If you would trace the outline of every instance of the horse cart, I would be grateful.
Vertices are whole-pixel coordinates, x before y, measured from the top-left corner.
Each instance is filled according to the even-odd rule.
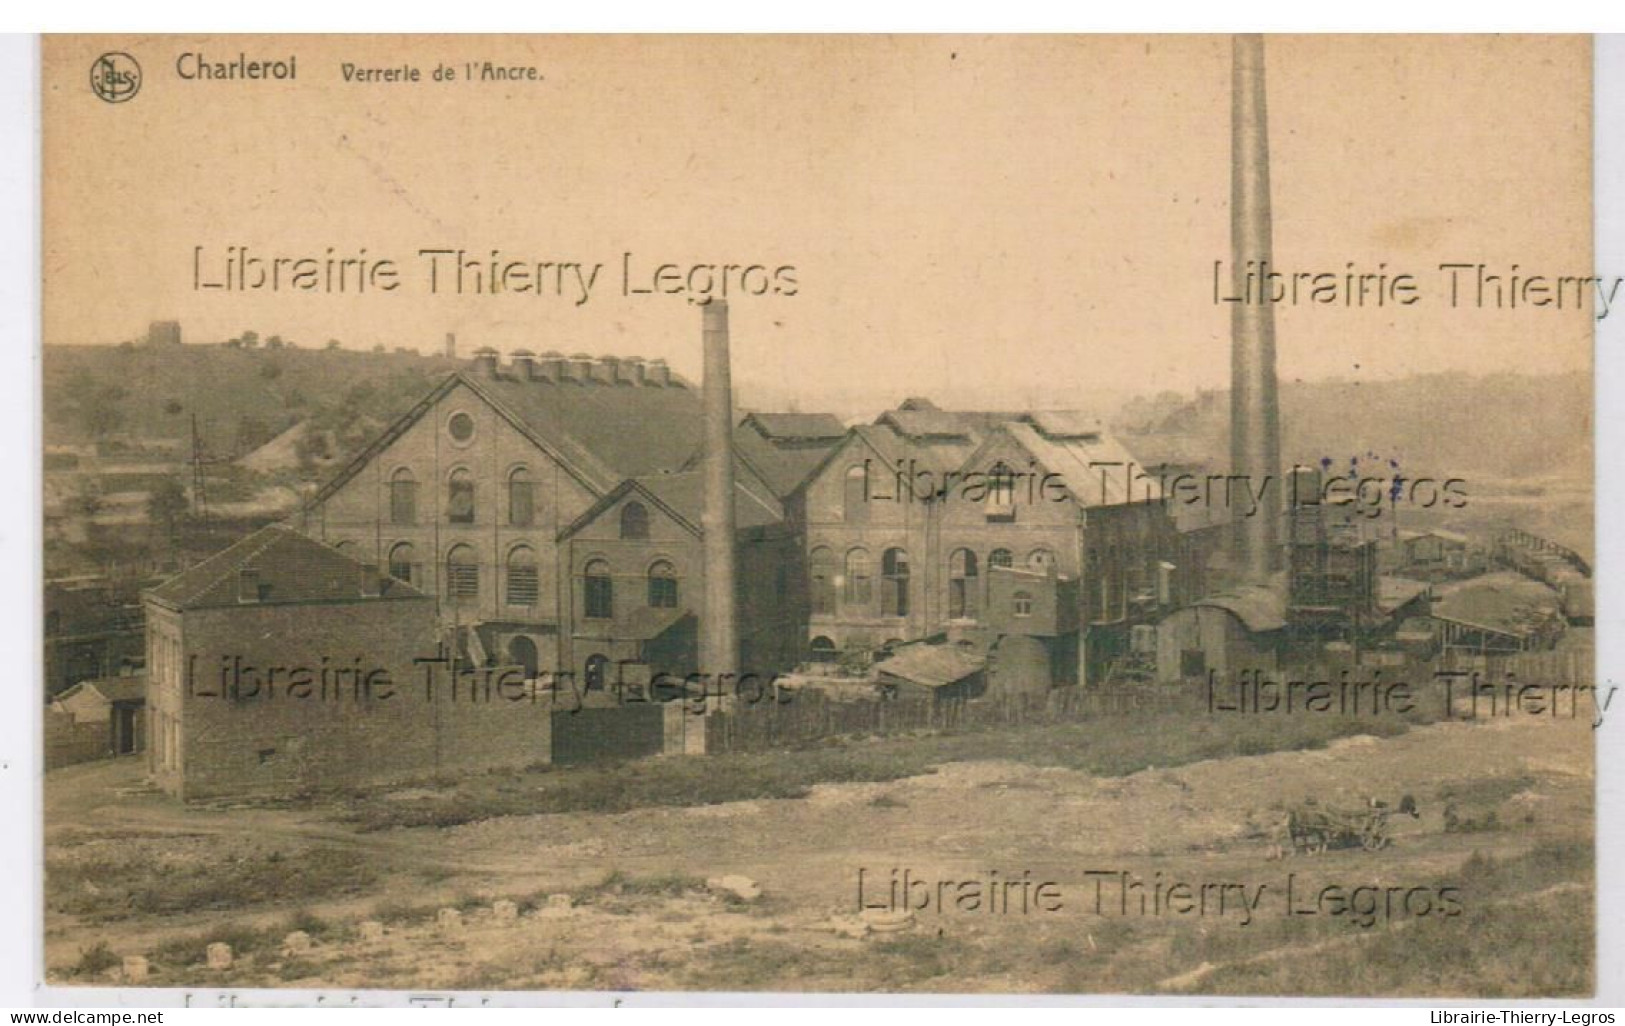
[[[1289,849],[1292,854],[1314,854],[1333,849],[1359,848],[1370,851],[1380,850],[1390,845],[1389,820],[1392,811],[1383,803],[1374,801],[1366,808],[1355,810],[1335,810],[1320,806],[1311,800],[1289,811],[1287,821]],[[1418,814],[1413,797],[1406,795],[1397,811],[1415,818]]]

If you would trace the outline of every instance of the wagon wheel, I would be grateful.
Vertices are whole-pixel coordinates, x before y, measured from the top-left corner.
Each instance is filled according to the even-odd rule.
[[[1384,848],[1388,844],[1388,839],[1380,825],[1372,824],[1367,827],[1362,836],[1361,841],[1364,850],[1372,851]]]

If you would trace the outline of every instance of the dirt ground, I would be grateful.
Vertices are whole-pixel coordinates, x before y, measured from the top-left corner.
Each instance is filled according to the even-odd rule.
[[[57,984],[117,983],[123,955],[146,956],[149,986],[367,988],[480,991],[497,989],[1142,992],[1184,991],[1457,994],[1579,993],[1590,989],[1593,909],[1589,864],[1576,868],[1548,856],[1567,847],[1589,859],[1593,817],[1593,734],[1589,723],[1524,719],[1422,726],[1392,738],[1348,737],[1322,749],[1223,759],[1111,778],[1005,761],[959,762],[899,781],[817,785],[807,797],[602,813],[509,816],[453,827],[357,832],[335,807],[182,807],[144,788],[135,759],[71,767],[46,777],[47,975]],[[1276,858],[1285,809],[1312,797],[1325,808],[1358,809],[1375,796],[1394,806],[1407,793],[1417,799],[1419,817],[1393,816],[1391,846]],[[1554,964],[1512,976],[1472,944],[1496,935],[1532,945]],[[866,904],[886,904],[893,875],[920,882],[899,901],[913,912],[859,908],[859,870]],[[234,942],[231,968],[207,968],[203,950],[211,939]],[[746,876],[762,894],[739,896],[716,878]],[[299,927],[313,939],[308,950],[285,950],[282,935]],[[123,865],[147,882],[139,893],[115,879]],[[982,902],[962,901],[967,880],[980,882]],[[439,908],[459,909],[458,926],[437,922]],[[382,938],[363,937],[364,920],[383,922]],[[512,919],[492,909],[502,899],[514,902]],[[992,873],[1015,889],[986,886]]]

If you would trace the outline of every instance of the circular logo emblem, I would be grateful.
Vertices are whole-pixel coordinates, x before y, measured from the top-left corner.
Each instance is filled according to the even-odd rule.
[[[132,99],[139,90],[142,78],[140,66],[132,56],[122,52],[107,52],[93,62],[90,75],[91,88],[98,97],[107,103],[120,103]]]

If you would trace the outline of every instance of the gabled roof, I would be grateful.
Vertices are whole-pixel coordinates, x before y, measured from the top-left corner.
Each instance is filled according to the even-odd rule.
[[[624,481],[599,500],[558,534],[560,540],[570,537],[595,520],[629,493],[634,491],[659,508],[696,537],[701,537],[704,506],[704,478],[703,467],[674,473],[649,475]],[[736,465],[735,484],[735,530],[745,530],[783,522],[783,512],[780,503],[757,478]]]
[[[261,529],[146,592],[146,596],[165,605],[182,610],[229,606],[329,602],[351,602],[425,598],[422,594],[404,582],[380,575],[379,595],[362,595],[363,564],[342,552],[282,524],[273,524]],[[242,570],[255,570],[256,598],[252,603],[239,603],[239,579]]]
[[[679,467],[699,446],[701,435],[700,394],[675,374],[667,386],[613,384],[593,378],[575,381],[526,380],[508,372],[470,369],[452,373],[391,425],[316,493],[310,504],[319,504],[338,490],[458,386],[469,388],[593,493],[603,495],[626,478]]]
[[[1053,440],[1083,440],[1098,439],[1104,432],[1103,424],[1098,416],[1079,410],[1063,410],[1059,411],[1036,411],[1020,419],[1030,423],[1044,436]]]
[[[56,701],[62,701],[81,693],[93,692],[109,703],[144,701],[145,697],[147,678],[143,675],[105,678],[81,681],[56,696]]]
[[[914,451],[909,445],[890,428],[871,425],[858,425],[848,429],[844,439],[824,452],[816,463],[804,476],[794,490],[799,491],[805,488],[845,453],[856,447],[867,449],[881,460],[883,473],[895,468]]]
[[[831,413],[751,413],[741,421],[740,426],[749,428],[766,440],[778,442],[834,441],[844,436],[846,429],[844,424]]]
[[[627,478],[679,468],[701,444],[701,395],[674,376],[669,387],[613,385],[597,381],[556,383],[524,380],[505,374],[493,378],[466,373],[468,383],[501,410],[514,416],[533,438],[566,454],[593,478],[594,489],[602,493]]]
[[[1131,481],[1133,457],[1114,439],[1100,433],[1061,439],[1045,437],[1032,424],[1014,421],[1000,425],[958,470],[988,472],[993,468],[987,452],[999,445],[1001,437],[1013,442],[1024,451],[1046,472],[1056,475],[1075,501],[1085,508],[1098,508],[1156,501],[1161,498],[1160,484],[1153,478]]]
[[[1444,529],[1435,528],[1421,531],[1409,530],[1401,530],[1399,533],[1401,540],[1414,540],[1431,537],[1443,541],[1458,545],[1466,545],[1470,543],[1470,539],[1465,534]]]
[[[885,411],[876,419],[876,425],[890,426],[904,437],[914,441],[920,441],[934,438],[968,440],[972,439],[972,429],[958,414],[946,411],[914,409]]]
[[[839,434],[832,439],[814,442],[801,441],[788,445],[777,445],[749,427],[741,425],[734,434],[734,447],[741,460],[754,469],[762,481],[779,497],[787,496],[808,479],[831,451],[839,446],[845,437],[846,429],[842,427]]]

